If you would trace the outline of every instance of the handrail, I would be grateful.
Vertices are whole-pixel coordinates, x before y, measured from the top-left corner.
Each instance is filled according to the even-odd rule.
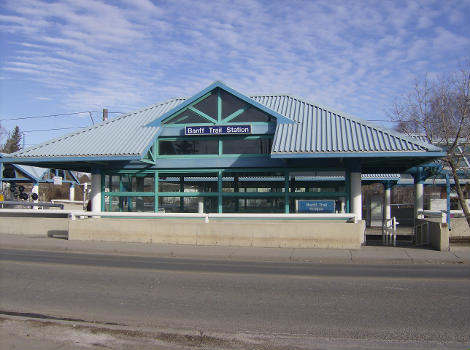
[[[58,204],[46,202],[36,202],[16,201],[0,201],[0,205],[17,205],[33,207],[57,207],[62,209],[64,208],[64,204]]]
[[[385,220],[383,227],[383,234],[382,238],[383,242],[383,245],[387,245],[389,246],[391,245],[396,246],[397,228],[397,224],[399,224],[399,222],[397,222],[396,217],[393,217],[390,219]]]

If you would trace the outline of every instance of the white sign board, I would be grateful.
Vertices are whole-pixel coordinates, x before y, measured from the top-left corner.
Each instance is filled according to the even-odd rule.
[[[58,176],[54,176],[53,179],[54,186],[55,185],[62,185],[62,177]]]

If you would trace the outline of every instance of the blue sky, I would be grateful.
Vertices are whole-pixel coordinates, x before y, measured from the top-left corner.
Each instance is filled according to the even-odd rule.
[[[125,0],[117,1],[77,0],[46,1],[42,0],[1,0],[0,8],[0,122],[7,131],[18,125],[26,132],[26,147],[72,131],[76,127],[92,125],[89,113],[50,118],[7,120],[16,117],[38,116],[91,110],[95,122],[100,119],[100,110],[105,107],[112,112],[126,112],[175,97],[190,97],[217,79],[244,94],[272,94],[287,93],[368,120],[387,120],[386,111],[412,87],[416,79],[421,79],[427,74],[432,77],[458,70],[468,61],[470,50],[470,0],[389,0],[263,1]]]

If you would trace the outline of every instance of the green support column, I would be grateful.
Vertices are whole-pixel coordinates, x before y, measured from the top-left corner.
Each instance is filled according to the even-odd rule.
[[[238,176],[234,176],[234,192],[237,193],[239,192],[239,178]],[[239,201],[237,197],[235,204],[235,210],[238,214],[239,210]]]
[[[158,171],[155,171],[154,184],[154,211],[157,212],[159,211],[159,205],[158,200],[159,202],[159,175]]]
[[[285,173],[285,182],[284,186],[285,194],[285,212],[287,215],[290,211],[289,194],[289,173],[287,170]]]
[[[222,193],[223,189],[222,178],[222,172],[220,169],[218,172],[218,213],[222,213],[222,207],[223,209],[222,200]]]
[[[119,199],[119,212],[122,212],[123,210],[124,201],[124,197],[120,196]],[[125,175],[120,175],[119,178],[119,186],[120,192],[124,192],[124,188],[122,180],[122,177]]]

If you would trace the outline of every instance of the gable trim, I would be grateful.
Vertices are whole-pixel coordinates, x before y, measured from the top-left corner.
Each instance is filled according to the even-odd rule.
[[[219,88],[231,94],[240,99],[246,103],[251,105],[257,108],[267,114],[275,118],[278,124],[294,124],[294,121],[272,110],[252,99],[246,96],[227,86],[220,81],[216,81],[206,88],[177,106],[172,109],[145,126],[150,127],[157,127],[161,126],[162,122],[169,117],[184,109],[203,98],[213,90]]]

